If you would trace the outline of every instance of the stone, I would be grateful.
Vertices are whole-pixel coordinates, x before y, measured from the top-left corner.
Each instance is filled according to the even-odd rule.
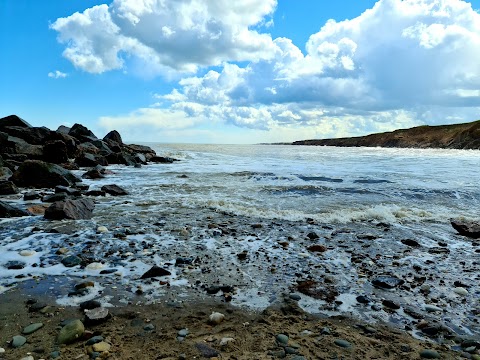
[[[50,135],[52,131],[45,127],[34,127],[12,126],[6,126],[1,129],[2,132],[6,133],[12,137],[15,137],[21,139],[29,144],[36,145],[42,145],[46,142]]]
[[[0,180],[7,180],[11,177],[13,173],[8,167],[0,166]]]
[[[101,187],[101,190],[113,196],[129,195],[128,194],[128,192],[122,188],[117,185],[113,184],[109,184],[111,185],[105,185]]]
[[[166,164],[170,164],[176,161],[178,161],[179,160],[168,157],[156,156],[152,156],[149,160],[150,162]]]
[[[189,333],[188,329],[182,329],[178,331],[177,335],[182,337],[186,337]]]
[[[362,304],[368,304],[370,303],[370,299],[366,296],[361,295],[356,297],[356,301]]]
[[[55,193],[65,193],[71,196],[81,196],[81,191],[78,189],[66,186],[59,185],[55,187]]]
[[[5,265],[6,268],[10,270],[20,270],[24,268],[26,264],[22,262],[18,261],[8,261]]]
[[[283,334],[279,334],[277,335],[276,336],[276,341],[281,345],[287,345],[289,340],[289,337],[287,335]]]
[[[22,346],[26,343],[27,339],[24,337],[20,335],[15,335],[17,336],[13,336],[12,340],[11,345],[13,348],[18,348]]]
[[[218,325],[219,324],[225,319],[225,315],[221,313],[217,312],[213,312],[209,317],[209,323],[214,325]]]
[[[72,136],[82,142],[88,141],[87,142],[96,140],[98,139],[94,134],[94,133],[84,126],[80,124],[76,123],[77,124],[74,124],[70,130],[69,129],[68,135]]]
[[[426,359],[439,359],[440,357],[439,353],[433,350],[431,350],[425,349],[420,352],[420,357]]]
[[[443,311],[442,308],[438,307],[434,305],[428,304],[426,304],[424,308],[425,308],[425,311],[430,312],[439,312]]]
[[[402,244],[403,244],[407,246],[414,247],[418,247],[421,245],[418,242],[412,239],[403,239],[401,240]]]
[[[108,162],[106,158],[102,156],[88,153],[83,153],[76,158],[75,161],[76,164],[81,167],[94,167],[98,165],[108,166]]]
[[[69,158],[67,146],[64,141],[60,140],[54,140],[52,141],[47,141],[43,148],[43,159],[48,162],[56,164],[67,163]]]
[[[458,220],[452,220],[451,223],[452,227],[461,235],[471,238],[475,239],[480,238],[480,223],[476,222],[466,222]]]
[[[29,191],[24,194],[23,199],[25,201],[27,201],[39,199],[41,198],[41,195],[38,193],[34,191]]]
[[[72,173],[55,164],[48,163],[38,160],[25,160],[12,175],[11,180],[18,186],[40,188],[52,188],[58,185],[72,186],[76,183],[82,181]]]
[[[110,350],[111,349],[111,345],[103,341],[93,344],[93,350],[99,352],[106,352]]]
[[[380,276],[379,276],[372,280],[372,283],[375,287],[387,289],[392,289],[404,284],[404,280],[398,278],[394,276],[384,275]]]
[[[4,218],[19,217],[27,216],[31,215],[29,213],[25,211],[12,206],[5,202],[1,201],[0,202],[0,218]]]
[[[27,335],[33,333],[43,327],[45,325],[42,323],[35,323],[30,325],[29,325],[23,329],[22,334]]]
[[[82,175],[82,178],[87,179],[100,179],[106,177],[97,169],[90,169]]]
[[[171,275],[171,272],[155,265],[151,268],[141,276],[141,279],[146,279],[154,277],[158,277]]]
[[[35,360],[33,356],[29,355],[27,356],[20,359],[21,360]]]
[[[13,182],[4,180],[0,180],[0,195],[7,195],[16,194],[20,191],[18,189]]]
[[[323,252],[327,251],[327,250],[326,246],[320,245],[312,245],[307,248],[308,251],[313,252]]]
[[[79,305],[81,310],[85,310],[87,309],[89,310],[101,307],[101,303],[95,300],[88,300],[83,302]]]
[[[398,304],[391,300],[386,299],[382,301],[383,306],[384,306],[393,310],[397,310],[401,308],[400,307]]]
[[[16,115],[10,115],[0,119],[0,130],[6,127],[10,126],[14,126],[27,128],[31,128],[32,126],[27,122],[21,118]]]
[[[460,287],[455,287],[453,291],[457,294],[461,296],[465,296],[468,295],[468,290],[464,289],[466,288]]]
[[[50,194],[43,197],[42,198],[42,202],[53,203],[53,202],[57,202],[65,200],[70,197],[68,194],[64,193],[58,193],[54,194]]]
[[[93,336],[93,337],[89,339],[86,343],[87,346],[91,345],[104,341],[104,340],[103,336]]]
[[[119,132],[115,130],[111,130],[103,139],[105,141],[110,140],[115,142],[120,145],[124,144],[123,143],[122,138]]]
[[[82,261],[83,260],[78,257],[74,255],[70,255],[62,259],[62,264],[66,267],[73,267],[81,264]]]
[[[21,250],[19,253],[19,255],[24,256],[32,256],[36,254],[36,251],[34,250]]]
[[[68,199],[64,201],[60,201],[54,202],[51,206],[46,209],[44,217],[47,219],[54,220],[71,219],[75,220],[84,219],[91,219],[93,211],[95,205],[92,199],[86,198],[81,199]]]
[[[58,335],[57,340],[58,344],[68,344],[73,342],[80,338],[83,334],[85,330],[83,323],[79,319],[73,320],[66,324],[60,331]]]
[[[351,343],[345,340],[341,339],[337,339],[333,342],[338,346],[344,348],[350,348],[352,347]]]
[[[108,309],[103,307],[96,307],[98,308],[90,309],[86,309],[84,310],[85,316],[85,322],[88,324],[98,324],[104,322],[110,318],[110,315]]]
[[[207,345],[203,343],[196,343],[195,346],[202,356],[208,358],[216,357],[220,355],[220,352]]]

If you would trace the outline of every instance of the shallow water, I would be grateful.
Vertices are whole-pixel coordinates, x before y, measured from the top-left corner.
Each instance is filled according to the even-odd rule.
[[[114,183],[125,188],[130,194],[122,197],[97,197],[93,220],[72,222],[48,222],[39,217],[0,221],[0,267],[7,268],[13,260],[23,264],[23,269],[1,270],[0,275],[0,292],[25,280],[62,277],[62,286],[50,283],[61,305],[75,304],[94,297],[112,305],[140,300],[135,293],[151,303],[163,298],[180,299],[191,296],[229,296],[222,291],[209,295],[205,290],[214,286],[234,287],[232,303],[255,308],[263,308],[280,300],[286,294],[297,293],[296,281],[313,280],[323,292],[336,291],[335,302],[318,299],[302,294],[299,304],[308,311],[327,315],[346,314],[372,321],[387,321],[401,327],[414,327],[415,320],[404,311],[412,306],[431,322],[439,322],[458,334],[478,334],[480,248],[478,244],[455,234],[449,223],[451,217],[477,218],[480,196],[478,185],[479,152],[473,151],[279,146],[148,144],[161,155],[180,159],[173,164],[156,164],[138,168],[115,166],[109,168],[115,172],[104,179],[84,181],[93,189]],[[381,274],[395,275],[405,280],[406,285],[389,291],[372,287],[372,279]],[[163,266],[173,274],[160,281],[138,279],[153,265]],[[95,280],[95,287],[85,294],[68,294],[82,278]],[[67,268],[60,262],[67,254],[82,257],[83,265]],[[401,307],[397,312],[380,307],[384,299],[395,300]],[[468,287],[468,296],[454,294],[456,280]],[[427,315],[424,308],[427,303],[442,307],[442,312]],[[321,254],[307,251],[310,245],[323,245],[327,250]],[[372,299],[369,305],[358,304],[357,295],[364,295]],[[419,243],[419,247],[410,247],[401,243],[405,239],[413,239]],[[175,265],[178,258],[191,259],[187,265]],[[108,233],[96,234],[99,225],[108,227]],[[420,291],[421,284],[431,286],[428,295]],[[8,199],[24,206],[20,195]],[[308,238],[309,233],[317,233],[318,239]]]

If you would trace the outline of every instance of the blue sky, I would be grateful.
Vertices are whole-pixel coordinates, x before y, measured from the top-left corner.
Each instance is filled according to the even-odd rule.
[[[46,1],[6,0],[0,2],[0,115],[17,114],[35,126],[46,126],[53,129],[78,122],[87,126],[100,136],[115,128],[129,141],[232,143],[279,142],[311,138],[351,136],[427,124],[431,125],[472,121],[480,118],[480,14],[480,0],[468,2],[459,0],[396,0],[364,1],[258,0],[254,1],[200,0],[157,1],[153,0],[118,0],[107,2],[88,0],[52,0]]]

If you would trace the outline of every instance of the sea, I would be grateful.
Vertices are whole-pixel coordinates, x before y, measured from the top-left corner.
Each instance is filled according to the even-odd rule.
[[[216,297],[235,305],[259,310],[292,298],[306,311],[324,316],[347,315],[370,321],[380,321],[411,330],[414,335],[425,336],[415,325],[418,313],[433,323],[439,323],[451,333],[480,336],[480,243],[457,234],[450,224],[451,219],[478,220],[480,204],[480,151],[469,150],[319,147],[315,146],[168,144],[149,143],[158,155],[177,159],[171,164],[150,164],[137,168],[114,165],[104,179],[83,181],[93,190],[107,184],[116,184],[128,191],[129,195],[118,197],[97,197],[93,219],[77,221],[48,221],[39,216],[0,220],[0,293],[17,288],[50,295],[61,305],[76,305],[85,300],[96,299],[111,307],[144,302],[180,302],[192,298]],[[388,276],[401,280],[401,284],[388,289],[372,286],[373,279]],[[171,272],[159,280],[140,278],[154,264]],[[5,199],[16,206],[25,207],[42,203],[38,200],[25,203],[20,193]],[[84,279],[95,281],[95,287],[76,294],[73,286]],[[67,267],[61,261],[70,254],[83,260],[79,266]],[[399,306],[390,307],[384,300],[390,300]]]

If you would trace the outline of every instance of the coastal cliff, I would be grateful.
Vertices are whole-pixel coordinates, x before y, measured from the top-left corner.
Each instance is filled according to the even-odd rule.
[[[480,120],[473,122],[453,125],[431,126],[421,126],[408,129],[402,129],[389,132],[372,134],[365,136],[345,138],[304,140],[292,142],[292,145],[307,145],[326,146],[349,147],[387,147],[410,148],[432,148],[455,149],[480,149]]]

